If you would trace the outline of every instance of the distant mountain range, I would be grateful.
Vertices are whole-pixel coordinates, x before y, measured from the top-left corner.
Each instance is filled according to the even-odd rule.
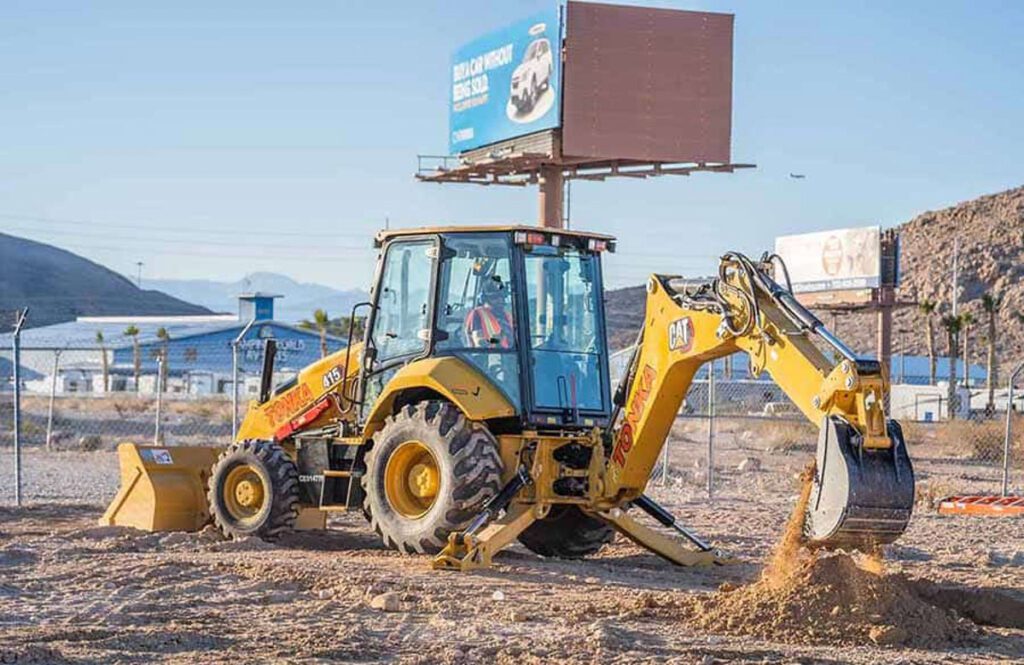
[[[144,285],[215,311],[233,313],[237,311],[237,296],[242,293],[257,291],[274,293],[284,297],[275,302],[275,318],[282,321],[295,323],[312,317],[313,311],[318,308],[325,309],[332,318],[349,315],[353,304],[367,300],[368,294],[360,289],[340,290],[316,283],[300,283],[285,275],[267,272],[254,272],[236,282],[223,282],[208,280],[174,280],[160,279],[144,280]]]
[[[62,249],[43,243],[0,233],[0,332],[12,328],[15,311],[27,306],[31,309],[25,326],[36,327],[74,320],[77,316],[128,315],[199,315],[211,313],[209,309],[180,300],[157,291],[140,289],[127,278],[96,263]]]

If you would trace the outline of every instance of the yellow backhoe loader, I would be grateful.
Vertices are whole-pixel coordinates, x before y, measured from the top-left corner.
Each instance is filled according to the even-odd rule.
[[[436,568],[463,570],[490,565],[494,554],[516,540],[540,555],[576,558],[596,553],[619,532],[676,564],[705,565],[723,561],[721,555],[643,493],[648,479],[697,369],[712,359],[745,351],[754,374],[767,373],[819,429],[813,494],[807,512],[806,539],[815,546],[869,547],[893,541],[906,529],[913,503],[914,475],[899,425],[885,416],[889,380],[879,362],[859,358],[792,297],[783,263],[775,256],[755,262],[735,252],[722,256],[718,278],[692,289],[673,276],[652,275],[647,283],[646,313],[631,362],[614,392],[609,380],[600,256],[615,249],[615,239],[600,234],[521,227],[457,227],[388,231],[377,234],[378,267],[367,311],[366,339],[303,370],[293,382],[271,389],[274,345],[268,344],[260,399],[251,404],[236,443],[224,449],[122,445],[122,488],[103,520],[151,529],[197,529],[211,519],[226,535],[274,538],[293,528],[322,528],[326,511],[359,510],[388,546],[407,552],[432,553]],[[642,514],[675,531],[683,540],[640,522]]]

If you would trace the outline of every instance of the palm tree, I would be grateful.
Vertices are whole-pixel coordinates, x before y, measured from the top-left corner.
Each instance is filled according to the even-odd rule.
[[[324,309],[316,309],[313,313],[313,322],[320,335],[320,347],[321,357],[326,357],[328,351],[327,344],[327,331],[330,321],[328,314]]]
[[[961,317],[961,328],[963,333],[962,354],[963,372],[964,370],[963,383],[964,387],[969,387],[970,373],[970,368],[969,364],[970,358],[969,349],[970,329],[976,322],[975,317],[969,312],[965,312]]]
[[[935,385],[936,381],[936,359],[934,337],[934,316],[937,305],[935,301],[925,300],[919,303],[919,309],[925,318],[926,328],[926,342],[927,352],[929,359],[929,385]]]
[[[950,314],[942,317],[941,322],[947,334],[949,370],[948,385],[948,419],[954,419],[956,411],[956,390],[958,335],[962,327],[962,316]]]
[[[361,340],[365,333],[365,329],[366,317],[355,317],[353,322],[352,316],[343,316],[337,321],[339,322],[337,334],[342,337],[347,337],[351,327],[353,340]]]
[[[165,327],[159,327],[156,332],[156,337],[162,341],[162,348],[160,352],[163,361],[159,378],[161,392],[166,392],[167,388],[167,382],[169,371],[169,346],[170,336]]]
[[[994,391],[998,382],[996,358],[996,326],[997,316],[1003,297],[987,293],[982,296],[982,307],[987,316],[987,346],[986,369],[986,381],[988,396],[986,407],[986,413],[994,413]]]
[[[109,367],[107,353],[105,346],[105,340],[102,331],[98,330],[97,329],[95,339],[101,352],[102,382],[104,394],[105,393],[109,392]]]
[[[140,331],[133,323],[124,330],[123,335],[128,336],[132,338],[133,354],[133,371],[135,386],[135,391],[139,393],[139,383],[141,371],[141,353],[138,338]]]

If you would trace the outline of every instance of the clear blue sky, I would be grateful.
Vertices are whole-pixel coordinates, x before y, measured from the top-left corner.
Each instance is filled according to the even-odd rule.
[[[413,180],[416,153],[444,153],[447,135],[447,69],[450,52],[462,42],[549,5],[546,1],[494,2],[102,2],[6,0],[0,9],[0,231],[53,242],[133,276],[138,259],[149,277],[237,279],[249,271],[272,270],[340,287],[365,286],[371,274],[370,235],[389,217],[393,226],[438,223],[532,221],[536,213],[535,191],[420,184]],[[758,163],[757,171],[654,180],[573,184],[573,225],[619,235],[621,252],[609,260],[610,284],[639,283],[648,270],[706,274],[724,249],[760,253],[779,234],[865,224],[895,225],[919,212],[1024,183],[1024,2],[663,2],[635,3],[735,13],[733,160]],[[806,173],[806,180],[789,179],[789,172]]]

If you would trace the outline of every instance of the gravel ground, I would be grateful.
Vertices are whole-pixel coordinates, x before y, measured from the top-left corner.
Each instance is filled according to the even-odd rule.
[[[128,529],[94,526],[105,504],[117,489],[117,464],[114,452],[48,454],[32,448],[25,453],[26,508],[0,508],[0,662],[78,663],[235,662],[241,659],[283,662],[518,663],[913,662],[1007,662],[1024,660],[1024,628],[986,627],[972,643],[940,649],[790,643],[709,633],[689,624],[679,611],[697,594],[712,593],[724,583],[741,585],[755,581],[781,532],[797,492],[795,476],[808,458],[807,450],[765,454],[736,446],[721,452],[714,502],[707,502],[701,473],[692,462],[700,448],[683,440],[674,443],[672,482],[652,484],[652,494],[694,529],[741,558],[738,565],[708,569],[679,569],[620,539],[595,558],[574,562],[540,559],[517,546],[499,556],[495,570],[466,574],[431,572],[426,558],[404,556],[384,549],[359,515],[334,517],[327,532],[295,534],[276,546],[256,541],[224,542],[211,532],[195,534],[147,534]],[[902,540],[885,552],[887,570],[962,588],[1001,590],[1024,602],[1024,520],[941,517],[922,507]],[[0,494],[9,497],[11,454],[0,455]],[[935,478],[946,462],[918,459],[919,476]],[[760,461],[761,471],[738,472],[738,461],[751,455]]]

